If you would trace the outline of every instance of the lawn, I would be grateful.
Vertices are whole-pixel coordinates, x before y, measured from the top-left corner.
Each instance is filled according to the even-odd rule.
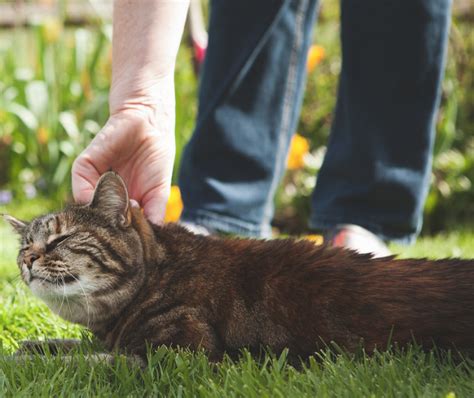
[[[298,397],[302,396],[341,397],[465,397],[474,396],[474,362],[454,362],[447,353],[422,353],[414,346],[403,352],[376,353],[375,356],[321,353],[302,369],[296,369],[286,364],[284,355],[278,358],[269,354],[259,363],[244,353],[239,363],[227,360],[217,365],[209,364],[204,355],[163,348],[152,354],[149,366],[143,371],[119,361],[113,366],[87,363],[79,351],[71,363],[65,363],[59,358],[37,359],[20,365],[0,358],[0,396],[29,397],[76,396],[191,396]],[[11,354],[21,339],[39,339],[57,337],[83,337],[85,341],[83,351],[89,350],[88,335],[80,328],[63,321],[50,313],[46,306],[33,297],[19,280],[15,262],[17,242],[6,223],[0,222],[0,349],[3,354]],[[433,237],[422,237],[414,247],[391,247],[403,256],[430,257],[457,256],[474,258],[474,230],[461,229]],[[0,212],[9,211],[18,216],[30,217],[52,206],[47,202],[34,202],[34,205],[2,207]]]

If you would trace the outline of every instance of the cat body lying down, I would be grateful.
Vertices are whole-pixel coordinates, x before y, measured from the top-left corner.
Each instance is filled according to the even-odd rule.
[[[360,344],[369,352],[377,348],[384,349],[389,341],[403,345],[415,341],[424,348],[452,348],[467,352],[474,352],[474,260],[396,260],[391,257],[374,259],[348,250],[315,245],[309,241],[232,239],[198,236],[177,225],[154,226],[149,223],[138,209],[130,208],[125,184],[117,174],[109,172],[100,179],[91,204],[84,206],[71,206],[60,212],[43,216],[27,223],[5,216],[22,237],[18,262],[22,278],[34,294],[65,319],[87,326],[105,345],[107,349],[145,357],[147,345],[153,347],[164,345],[204,349],[212,360],[219,360],[225,352],[232,355],[244,347],[256,353],[263,345],[278,353],[287,347],[292,356],[305,358],[332,341],[348,350],[355,350]]]

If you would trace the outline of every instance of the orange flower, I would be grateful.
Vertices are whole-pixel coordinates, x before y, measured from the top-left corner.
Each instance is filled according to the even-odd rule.
[[[175,222],[179,220],[183,207],[180,190],[178,186],[172,186],[171,189],[170,196],[168,200],[165,217],[165,222]]]
[[[43,145],[47,143],[48,142],[49,134],[48,130],[44,127],[40,126],[37,131],[37,139],[39,143],[39,144]]]
[[[294,170],[302,168],[304,165],[304,156],[308,153],[309,149],[309,143],[307,139],[299,134],[295,134],[292,139],[288,156],[287,161],[287,168],[290,170]]]
[[[312,45],[308,51],[306,68],[308,73],[312,72],[319,63],[323,60],[325,55],[325,51],[323,47],[318,45]]]
[[[319,245],[323,244],[324,240],[323,236],[318,234],[312,234],[304,236],[304,239],[314,242],[315,245]]]

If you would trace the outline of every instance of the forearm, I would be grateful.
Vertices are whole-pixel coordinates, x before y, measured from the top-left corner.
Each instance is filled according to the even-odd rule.
[[[149,108],[153,113],[161,110],[174,112],[174,88],[173,79],[176,56],[181,38],[189,0],[115,0],[113,22],[112,79],[109,101],[111,116],[123,110],[134,109],[141,110]]]

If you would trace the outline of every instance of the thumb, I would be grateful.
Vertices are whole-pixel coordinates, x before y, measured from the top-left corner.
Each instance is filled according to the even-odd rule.
[[[144,211],[145,217],[153,224],[159,225],[163,224],[164,219],[166,210],[167,203],[169,195],[169,188],[164,193],[162,189],[157,188],[148,192],[146,196],[142,199],[142,204]]]
[[[72,187],[73,195],[75,202],[82,204],[89,203],[92,199],[95,188],[97,182],[100,177],[100,175],[96,168],[91,165],[88,165],[86,161],[84,164],[83,158],[78,157],[74,163],[72,169]]]

